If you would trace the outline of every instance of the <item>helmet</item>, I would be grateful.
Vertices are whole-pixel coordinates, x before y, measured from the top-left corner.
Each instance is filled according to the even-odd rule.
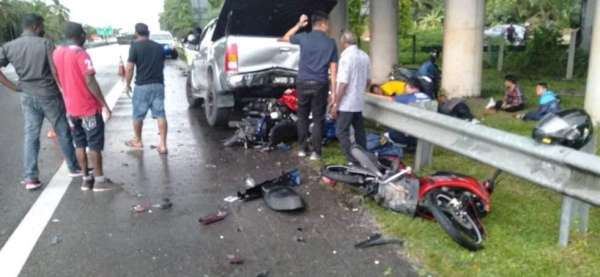
[[[575,149],[580,149],[589,142],[592,137],[593,131],[593,125],[590,116],[584,111],[580,109],[571,109],[548,115],[539,122],[533,131],[532,137],[537,141],[544,144],[554,144],[561,145]]]

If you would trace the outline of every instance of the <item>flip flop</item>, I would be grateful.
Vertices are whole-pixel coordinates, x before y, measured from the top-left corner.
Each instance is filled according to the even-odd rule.
[[[131,148],[136,149],[143,149],[143,146],[137,145],[133,140],[129,140],[125,142],[125,145]]]

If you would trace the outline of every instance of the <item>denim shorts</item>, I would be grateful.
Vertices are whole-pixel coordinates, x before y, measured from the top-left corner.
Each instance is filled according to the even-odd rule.
[[[136,85],[134,89],[132,103],[133,101],[133,119],[137,121],[141,121],[145,119],[148,110],[150,110],[154,119],[165,119],[166,117],[164,106],[165,88],[163,84],[148,84],[146,85]]]
[[[68,116],[68,121],[71,128],[71,132],[75,146],[75,147],[79,149],[88,147],[91,151],[103,151],[105,138],[104,131],[104,122],[101,113],[90,116],[78,117]]]

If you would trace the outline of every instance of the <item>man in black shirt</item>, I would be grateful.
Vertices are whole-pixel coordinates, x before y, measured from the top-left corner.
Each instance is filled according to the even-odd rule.
[[[157,148],[159,154],[167,154],[166,140],[168,128],[164,106],[165,89],[164,86],[164,59],[163,47],[159,44],[149,39],[149,34],[148,25],[141,23],[135,24],[135,30],[137,39],[131,44],[128,61],[126,77],[126,90],[131,91],[130,85],[133,78],[133,70],[136,69],[136,74],[135,87],[132,100],[133,104],[133,115],[134,139],[126,142],[128,146],[139,149],[143,149],[142,138],[143,119],[144,120],[148,111],[150,110],[153,118],[157,120],[160,136],[160,142]]]
[[[330,89],[335,93],[337,69],[337,47],[335,41],[327,35],[329,28],[328,14],[318,11],[313,14],[311,20],[312,32],[296,34],[300,29],[308,25],[308,18],[305,14],[301,16],[299,22],[286,33],[282,40],[296,44],[300,46],[300,57],[297,84],[299,111],[298,109],[298,129],[300,148],[298,156],[302,157],[306,156],[309,122],[309,116],[312,111],[314,126],[312,136],[312,151],[311,160],[320,160],[323,129],[327,107],[328,93]]]

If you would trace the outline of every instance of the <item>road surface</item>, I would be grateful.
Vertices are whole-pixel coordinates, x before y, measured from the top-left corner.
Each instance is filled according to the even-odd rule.
[[[202,110],[188,110],[185,98],[185,79],[180,62],[169,61],[165,69],[167,114],[170,129],[168,145],[171,151],[168,156],[161,156],[150,146],[158,143],[157,128],[151,119],[147,118],[143,136],[145,145],[142,151],[128,149],[123,143],[131,137],[131,101],[117,89],[112,92],[120,96],[113,111],[113,118],[107,123],[105,161],[105,174],[123,187],[112,192],[98,193],[79,191],[79,180],[72,181],[49,219],[37,221],[27,212],[35,202],[53,202],[41,192],[27,192],[19,185],[22,139],[21,118],[17,95],[0,92],[1,159],[0,184],[0,246],[6,257],[27,257],[16,270],[22,276],[255,276],[264,271],[271,276],[415,276],[414,268],[403,258],[402,247],[390,245],[357,251],[352,245],[378,230],[365,210],[354,211],[346,206],[348,195],[320,184],[313,165],[296,157],[292,152],[279,151],[264,153],[236,148],[224,149],[220,142],[231,134],[232,130],[209,128],[202,118]],[[244,189],[245,176],[252,176],[258,181],[276,177],[281,171],[298,168],[302,171],[303,183],[298,189],[309,207],[304,213],[284,214],[269,210],[262,201],[226,203],[224,198]],[[90,50],[103,89],[107,94],[118,81],[116,74],[118,56],[126,52],[126,47],[110,46]],[[41,159],[42,180],[48,182],[60,166],[61,159],[56,145],[44,137]],[[168,197],[174,205],[171,209],[163,210],[151,207],[145,213],[132,212],[133,205],[150,206]],[[198,219],[219,210],[230,213],[223,221],[207,226],[198,223]],[[34,244],[27,254],[21,247],[9,248],[7,241],[29,236]],[[26,216],[43,230],[38,237],[30,230],[16,229]],[[234,255],[245,260],[241,265],[230,265],[228,255]]]

